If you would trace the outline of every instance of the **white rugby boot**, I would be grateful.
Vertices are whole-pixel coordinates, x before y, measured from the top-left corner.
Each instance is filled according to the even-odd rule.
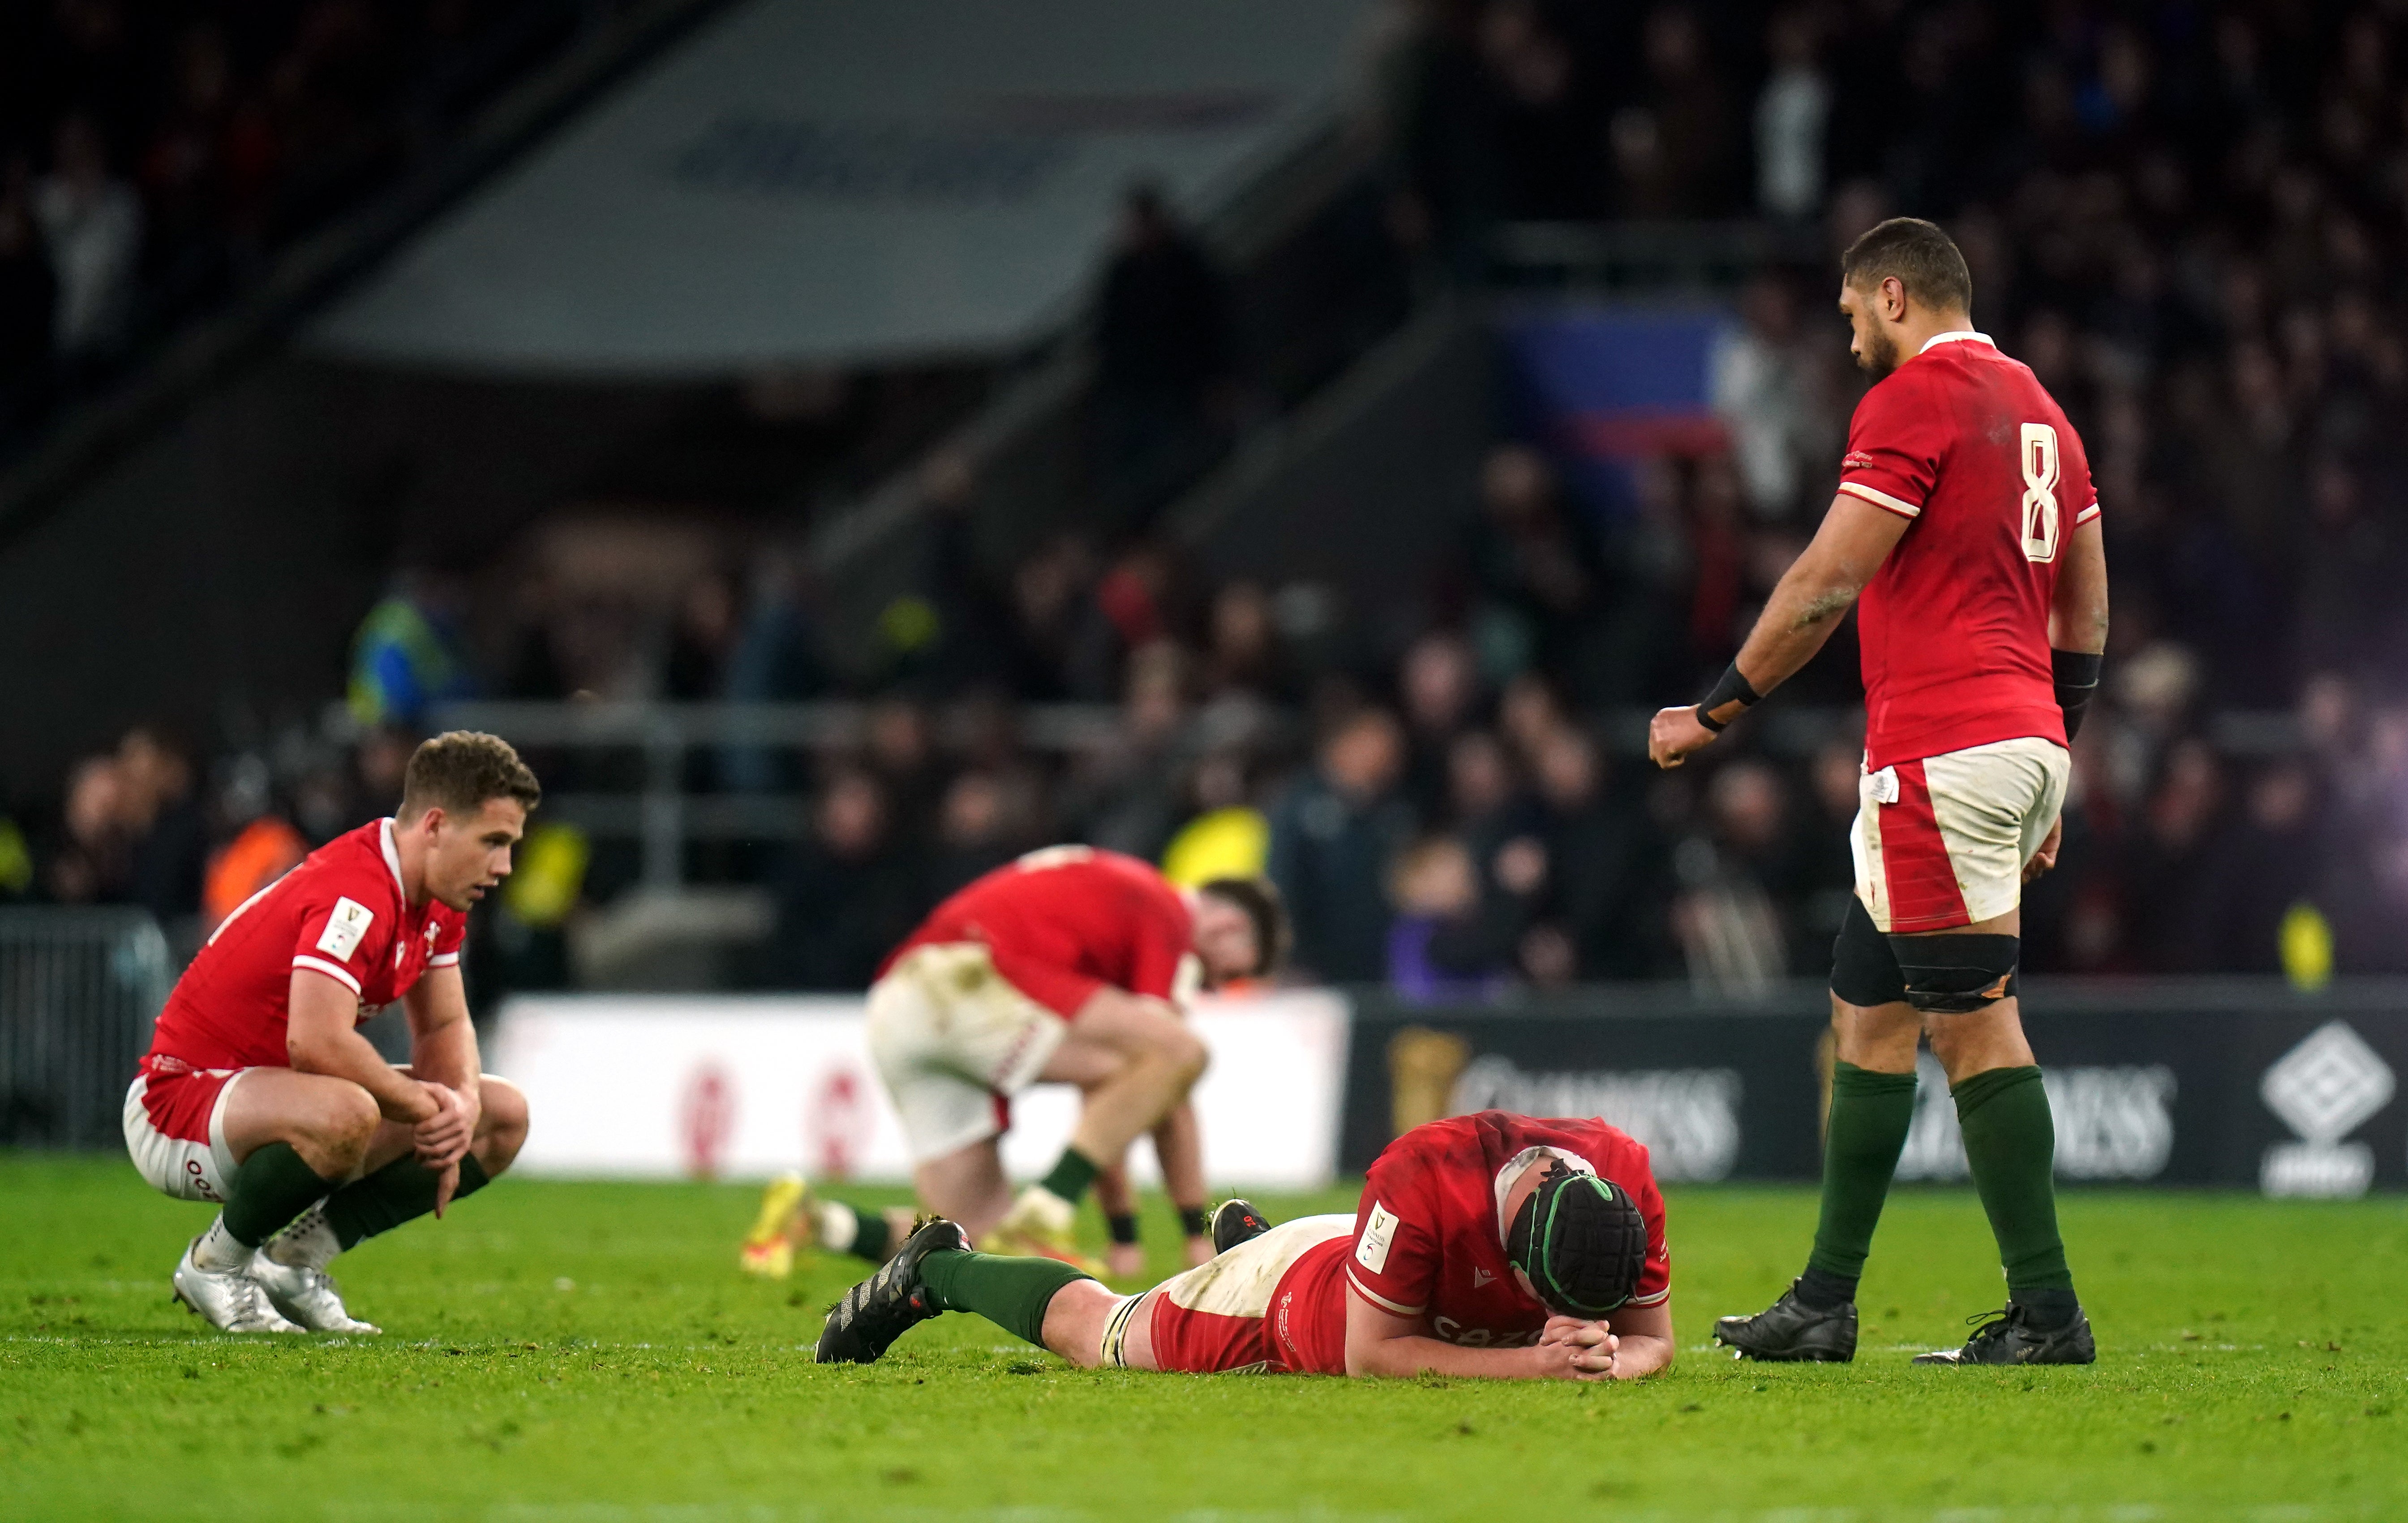
[[[220,1330],[240,1333],[261,1332],[301,1333],[306,1329],[277,1312],[265,1289],[240,1268],[215,1270],[196,1265],[190,1244],[172,1274],[176,1299]]]
[[[265,1250],[255,1255],[248,1272],[278,1313],[308,1330],[362,1335],[380,1335],[381,1328],[350,1316],[331,1276],[321,1270],[305,1265],[289,1265],[273,1260]]]

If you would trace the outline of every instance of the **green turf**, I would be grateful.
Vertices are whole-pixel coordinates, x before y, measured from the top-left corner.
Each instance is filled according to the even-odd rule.
[[[2408,1516],[2408,1336],[2399,1314],[2408,1272],[2408,1205],[2273,1203],[2231,1195],[2080,1194],[2064,1203],[2072,1255],[2103,1350],[2094,1370],[1911,1371],[1909,1351],[1955,1340],[1961,1315],[2000,1299],[1979,1210],[1966,1192],[1907,1192],[1893,1202],[1864,1292],[1866,1353],[1853,1368],[1739,1366],[1701,1346],[1713,1314],[1760,1306],[1802,1258],[1813,1211],[1806,1191],[1726,1188],[1670,1192],[1681,1362],[1664,1378],[1630,1387],[1079,1372],[974,1319],[953,1315],[913,1333],[879,1367],[818,1369],[809,1359],[822,1308],[856,1272],[827,1260],[778,1286],[739,1277],[732,1251],[755,1200],[747,1187],[504,1182],[456,1212],[368,1244],[339,1266],[353,1309],[388,1329],[374,1341],[213,1337],[167,1300],[166,1270],[205,1213],[152,1196],[122,1161],[0,1157],[0,1517],[494,1518],[499,1523],[715,1523],[715,1519],[1460,1517],[2100,1519]],[[1280,1210],[1351,1204],[1336,1194]]]

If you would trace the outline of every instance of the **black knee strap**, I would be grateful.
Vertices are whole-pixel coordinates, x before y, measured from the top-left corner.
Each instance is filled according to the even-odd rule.
[[[1847,1004],[1867,1009],[1907,999],[1907,992],[1898,959],[1888,941],[1876,927],[1861,900],[1851,896],[1844,922],[1834,943],[1830,988],[1834,995]]]
[[[1893,936],[1887,939],[1902,975],[1908,1002],[1924,1013],[1972,1013],[2016,993],[2015,974],[2021,939],[2015,936],[1953,933],[1929,936]]]

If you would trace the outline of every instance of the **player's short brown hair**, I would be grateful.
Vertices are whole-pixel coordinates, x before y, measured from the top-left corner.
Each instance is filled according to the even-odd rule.
[[[1280,892],[1268,878],[1233,876],[1211,879],[1197,886],[1197,893],[1216,898],[1244,912],[1252,925],[1258,948],[1254,977],[1268,976],[1280,966],[1287,955],[1290,936],[1289,922]]]
[[[1886,278],[1898,278],[1910,299],[1943,310],[1971,311],[1972,299],[1971,275],[1961,251],[1944,231],[1929,221],[1899,216],[1882,222],[1857,238],[1842,258],[1842,271],[1845,283],[1861,290],[1875,288]]]
[[[415,820],[428,809],[440,807],[449,813],[474,814],[491,798],[511,797],[530,812],[540,802],[541,789],[536,777],[508,742],[491,734],[454,730],[428,739],[418,747],[407,766],[399,818],[405,822]]]

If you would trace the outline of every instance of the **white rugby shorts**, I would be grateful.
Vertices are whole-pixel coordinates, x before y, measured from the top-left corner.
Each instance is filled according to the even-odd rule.
[[[2070,777],[2070,754],[2061,745],[2038,738],[2016,738],[1903,763],[1859,776],[1859,808],[1851,834],[1856,892],[1879,931],[1908,933],[1945,930],[1991,919],[2019,906],[2023,869],[2059,817]]]
[[[144,1180],[165,1194],[177,1199],[222,1204],[236,1161],[226,1141],[225,1117],[228,1099],[247,1070],[194,1070],[173,1062],[154,1068],[148,1062],[130,1085],[122,1112],[122,1128],[130,1157]]]
[[[867,1001],[867,1044],[900,1119],[914,1163],[927,1161],[998,1135],[1009,1126],[1009,1099],[1034,1083],[1068,1034],[1068,1021],[1025,994],[996,970],[988,946],[977,941],[926,945],[911,950],[870,987]]]

